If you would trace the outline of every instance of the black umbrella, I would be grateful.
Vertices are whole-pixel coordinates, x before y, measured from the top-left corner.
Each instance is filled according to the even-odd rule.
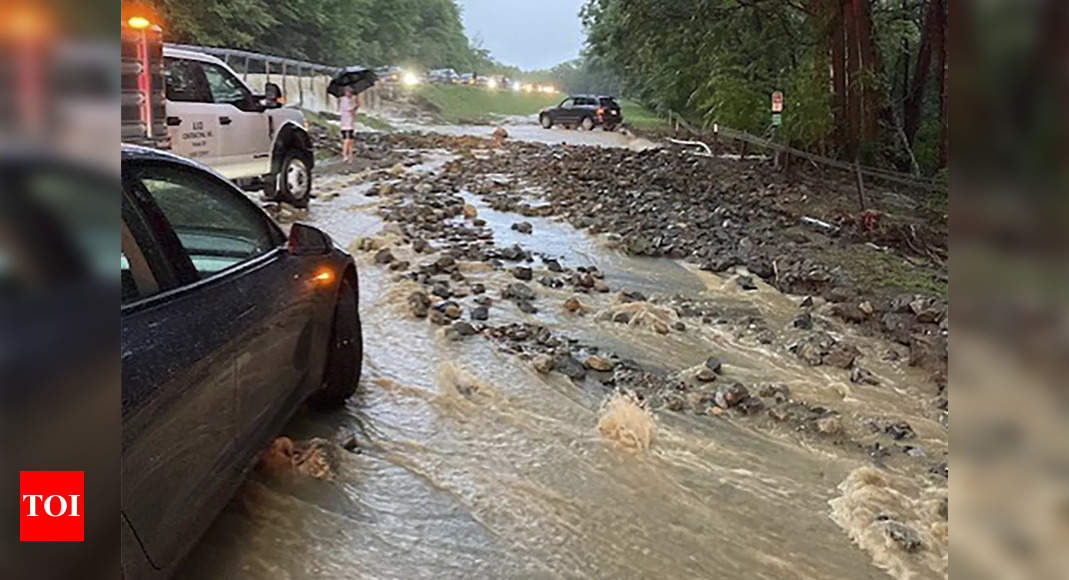
[[[349,66],[339,70],[333,77],[328,86],[327,91],[330,95],[340,98],[344,93],[345,87],[351,87],[354,94],[358,94],[373,86],[377,78],[376,74],[370,69],[360,66]]]

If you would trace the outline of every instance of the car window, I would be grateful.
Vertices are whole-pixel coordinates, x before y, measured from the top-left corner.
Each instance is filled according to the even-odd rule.
[[[566,108],[573,106],[574,102],[574,99],[568,98],[563,101],[559,106],[559,107]]]
[[[216,103],[243,104],[248,101],[251,96],[246,87],[234,76],[228,71],[219,65],[208,63],[201,63],[211,95],[212,101]]]
[[[169,58],[165,60],[165,66],[164,70],[166,97],[169,101],[180,102],[211,102],[211,97],[208,91],[202,70],[199,63],[190,60]]]
[[[238,192],[208,176],[184,169],[151,166],[142,171],[140,178],[171,226],[200,276],[205,277],[266,253],[278,245],[278,241],[265,216]]]
[[[149,266],[149,255],[143,250],[144,246],[150,242],[144,239],[138,240],[124,221],[121,225],[120,277],[121,281],[121,305],[158,293],[162,287]]]
[[[619,106],[613,98],[601,98],[600,101],[601,106],[612,108],[618,108]]]

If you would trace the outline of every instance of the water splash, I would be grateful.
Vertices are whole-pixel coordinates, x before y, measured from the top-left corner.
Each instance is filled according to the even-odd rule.
[[[889,475],[869,466],[856,468],[838,487],[841,496],[830,501],[831,517],[848,535],[853,542],[870,554],[874,563],[898,580],[948,576],[948,524],[934,506],[946,503],[946,488],[919,489],[917,499],[902,489],[909,485],[905,482],[892,482]]]
[[[656,424],[653,416],[649,409],[632,393],[628,392],[615,391],[605,401],[602,405],[597,427],[600,434],[626,448],[638,451],[644,451],[649,449],[655,434]]]

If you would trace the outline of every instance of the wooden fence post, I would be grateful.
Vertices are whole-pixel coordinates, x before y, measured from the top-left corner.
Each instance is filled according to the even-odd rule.
[[[862,175],[858,158],[855,157],[854,165],[858,194],[858,198],[861,212],[864,212],[867,208],[866,198]]]

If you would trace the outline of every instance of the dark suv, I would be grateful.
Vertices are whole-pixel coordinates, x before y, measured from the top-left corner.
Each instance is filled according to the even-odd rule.
[[[585,130],[591,130],[597,126],[601,126],[606,130],[613,131],[623,120],[622,113],[619,105],[612,96],[574,95],[569,97],[556,106],[544,109],[539,114],[539,122],[545,128],[550,128],[555,124],[560,124],[567,127],[578,126]]]

